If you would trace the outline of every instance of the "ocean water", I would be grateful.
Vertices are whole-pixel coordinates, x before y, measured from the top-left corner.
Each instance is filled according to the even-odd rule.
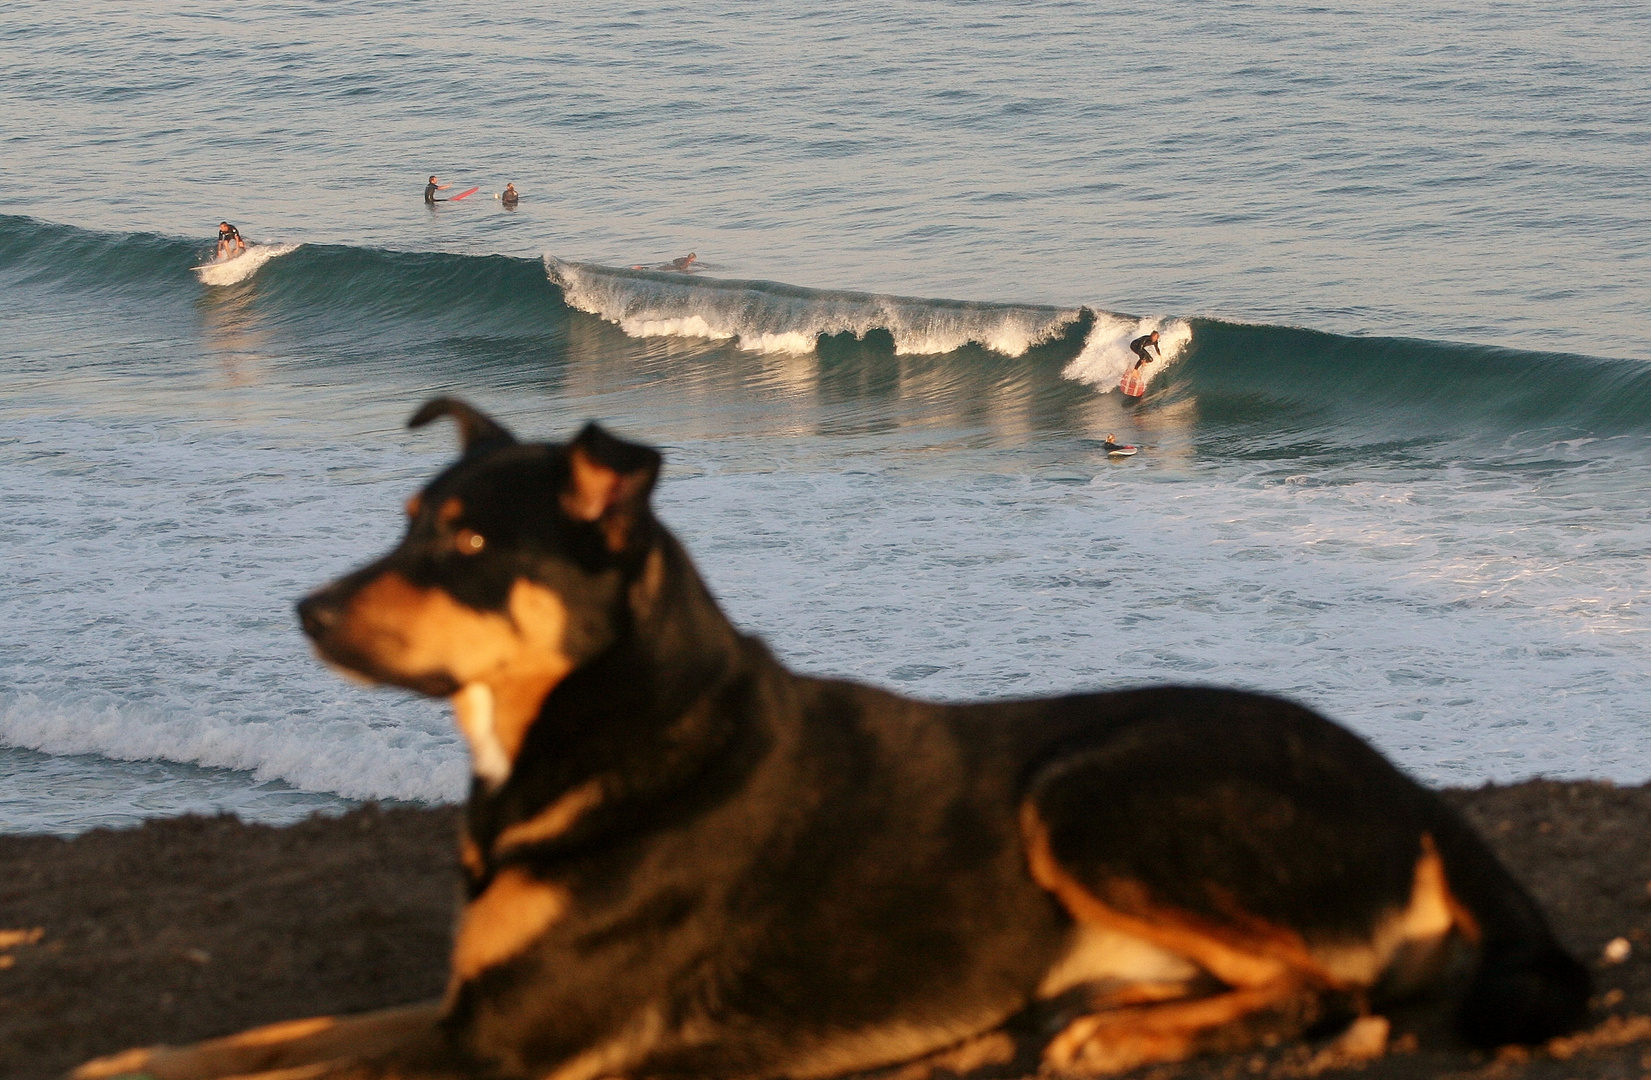
[[[975,699],[1179,681],[1245,686],[1290,695],[1350,725],[1429,783],[1471,784],[1540,774],[1645,781],[1651,773],[1651,126],[1651,14],[1626,3],[1302,6],[1293,3],[754,5],[591,4],[552,16],[372,3],[60,7],[17,2],[0,21],[0,157],[8,196],[0,239],[0,830],[68,832],[194,810],[277,822],[370,799],[433,804],[462,798],[468,766],[443,704],[343,683],[310,657],[290,611],[301,594],[396,542],[404,498],[454,454],[451,432],[402,426],[426,396],[457,392],[532,438],[565,438],[589,417],[667,453],[657,503],[735,619],[800,669],[867,680],[931,699]],[[1116,393],[1130,338],[1155,328],[1165,344],[1141,403]],[[235,270],[194,273],[226,217],[257,246]],[[478,193],[431,209],[419,199],[429,173]],[[706,269],[690,275],[646,269],[692,250]],[[1100,445],[1111,431],[1143,452],[1117,462]],[[514,212],[492,198],[510,180],[523,196]]]

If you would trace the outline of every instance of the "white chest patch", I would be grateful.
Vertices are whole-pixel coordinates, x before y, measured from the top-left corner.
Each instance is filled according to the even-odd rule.
[[[473,773],[491,788],[496,788],[507,779],[511,771],[511,762],[498,739],[494,720],[495,710],[492,690],[484,683],[471,683],[462,688],[450,698],[458,726],[469,744]]]

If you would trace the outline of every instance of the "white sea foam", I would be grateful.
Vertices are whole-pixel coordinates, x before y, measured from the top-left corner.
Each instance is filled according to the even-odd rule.
[[[1172,318],[1137,319],[1100,312],[1080,352],[1063,370],[1063,377],[1097,387],[1104,393],[1114,390],[1125,372],[1135,365],[1137,358],[1129,347],[1131,340],[1158,330],[1161,361],[1147,364],[1140,369],[1147,387],[1183,354],[1192,337],[1191,325],[1184,320]]]
[[[820,336],[850,333],[859,339],[876,330],[890,333],[897,355],[935,355],[974,344],[1013,358],[1024,355],[1031,347],[1050,341],[1084,317],[1085,309],[987,304],[808,289],[757,282],[729,281],[569,262],[546,256],[547,275],[562,289],[568,305],[607,320],[634,337],[678,337],[737,342],[740,348],[762,353],[799,355],[814,352]],[[1137,357],[1128,348],[1130,340],[1157,330],[1162,361],[1142,368],[1148,386],[1183,353],[1193,334],[1187,321],[1173,318],[1137,318],[1091,308],[1093,323],[1078,354],[1066,367],[1062,376],[1110,392]]]
[[[30,693],[0,698],[0,746],[18,747],[55,755],[94,755],[118,761],[166,761],[248,772],[254,782],[280,781],[300,791],[329,793],[352,799],[452,802],[462,798],[468,783],[467,759],[455,736],[418,727],[372,725],[345,715],[286,716],[275,722],[249,723],[245,716],[180,701],[166,706],[124,700],[108,693],[70,694],[55,700]]]
[[[204,285],[225,286],[239,283],[253,276],[268,261],[296,250],[301,245],[295,244],[250,245],[244,253],[228,261],[210,263],[194,268],[197,277]]]
[[[645,271],[630,271],[545,257],[548,276],[562,289],[568,305],[607,320],[634,337],[674,336],[737,341],[742,349],[768,353],[802,354],[814,351],[820,336],[848,333],[860,338],[875,330],[891,334],[896,353],[908,355],[943,354],[974,343],[1008,356],[1021,356],[1031,347],[1053,339],[1082,316],[1078,309],[944,301],[827,290],[812,290],[759,282],[729,281]]]

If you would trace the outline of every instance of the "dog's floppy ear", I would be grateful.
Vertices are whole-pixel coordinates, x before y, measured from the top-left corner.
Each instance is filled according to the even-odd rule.
[[[560,493],[560,506],[571,518],[600,524],[610,550],[620,552],[632,541],[636,524],[646,516],[647,503],[662,465],[662,456],[652,448],[623,441],[590,422],[568,446],[569,477],[566,488]]]
[[[510,432],[484,413],[456,398],[439,397],[427,401],[408,421],[408,428],[419,428],[442,416],[451,416],[458,423],[462,452],[467,455],[480,448],[512,445],[517,441]]]

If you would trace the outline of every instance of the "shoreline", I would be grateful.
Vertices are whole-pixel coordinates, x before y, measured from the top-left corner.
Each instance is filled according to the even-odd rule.
[[[458,896],[456,841],[460,809],[386,809],[370,806],[336,817],[314,817],[286,827],[246,824],[233,817],[156,819],[126,830],[95,830],[70,838],[40,835],[0,836],[0,1074],[18,1080],[47,1080],[90,1058],[141,1044],[191,1042],[267,1022],[325,1013],[356,1011],[435,998],[444,987],[447,949]],[[1365,1077],[1608,1078],[1651,1076],[1651,785],[1621,788],[1604,782],[1531,780],[1517,784],[1445,791],[1540,901],[1563,941],[1596,974],[1595,1016],[1590,1030],[1531,1053],[1475,1054],[1456,1044],[1426,1004],[1392,1012],[1394,1052],[1360,1067]],[[1144,1071],[1154,1079],[1316,1076],[1350,1064],[1321,1045],[1294,1044],[1263,1053],[1216,1057]],[[1608,945],[1626,940],[1627,959],[1607,959]]]

